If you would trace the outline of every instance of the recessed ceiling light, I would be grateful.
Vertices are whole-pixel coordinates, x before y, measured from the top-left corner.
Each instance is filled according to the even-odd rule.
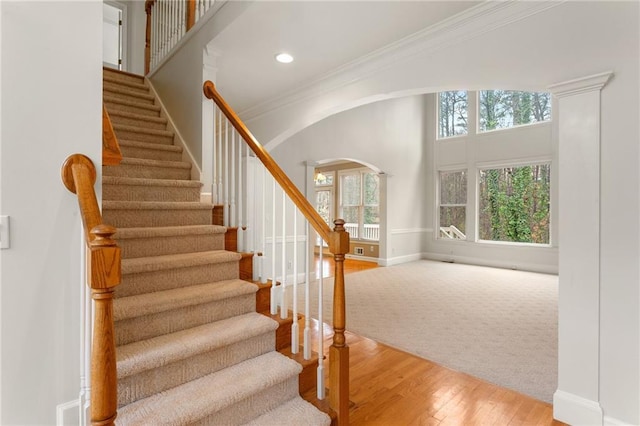
[[[276,60],[281,63],[289,63],[293,62],[294,58],[290,54],[286,53],[280,53],[275,56],[275,58]]]

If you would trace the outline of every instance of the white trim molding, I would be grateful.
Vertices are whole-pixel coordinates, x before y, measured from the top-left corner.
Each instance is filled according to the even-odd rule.
[[[434,232],[432,228],[398,228],[396,229],[392,229],[390,232],[391,236],[392,235],[408,234]]]
[[[60,404],[56,406],[56,426],[75,425],[81,425],[85,424],[80,421],[80,400],[73,400],[68,402]]]
[[[378,262],[379,266],[391,266],[410,262],[422,259],[422,253],[415,253],[408,255],[400,256],[384,259],[380,258]]]
[[[554,418],[569,424],[603,424],[603,413],[599,403],[600,395],[600,214],[601,193],[600,184],[600,130],[601,116],[600,93],[613,74],[606,72],[553,85],[548,88],[558,100],[558,130],[557,139],[559,158],[559,189],[563,202],[559,214],[558,227],[562,243],[559,259],[558,338],[558,389],[554,397]]]

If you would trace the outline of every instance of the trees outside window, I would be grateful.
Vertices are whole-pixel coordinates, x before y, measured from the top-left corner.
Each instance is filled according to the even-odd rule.
[[[549,244],[550,190],[550,164],[538,164],[515,167],[509,167],[480,170],[479,181],[479,205],[478,232],[480,240],[503,241],[545,244]]]
[[[439,174],[439,233],[440,238],[449,239],[465,239],[466,225],[467,183],[467,171],[441,171]]]
[[[379,178],[376,173],[363,170],[358,171],[353,171],[341,172],[340,177],[340,215],[346,222],[345,226],[352,239],[379,240]]]
[[[478,123],[480,132],[506,128],[538,122],[548,121],[551,117],[551,98],[550,93],[497,90],[487,90],[478,92]]]
[[[449,91],[447,92],[440,92],[438,97],[439,101],[438,115],[439,121],[439,125],[438,136],[440,139],[454,136],[467,134],[467,109],[467,91]]]

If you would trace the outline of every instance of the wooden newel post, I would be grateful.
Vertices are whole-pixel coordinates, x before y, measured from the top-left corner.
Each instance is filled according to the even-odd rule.
[[[329,351],[329,402],[332,409],[336,412],[339,425],[349,425],[349,349],[346,343],[345,335],[346,317],[344,269],[345,254],[349,252],[349,236],[344,227],[345,222],[341,218],[334,221],[335,227],[330,236],[329,246],[335,261],[333,312],[333,325],[334,331],[333,342]]]
[[[92,228],[91,233],[94,238],[90,243],[90,259],[92,299],[95,303],[93,335],[91,362],[91,421],[94,426],[113,425],[117,414],[117,377],[113,309],[113,298],[114,288],[120,283],[121,275],[121,258],[120,249],[112,238],[117,229],[110,226],[102,224]]]

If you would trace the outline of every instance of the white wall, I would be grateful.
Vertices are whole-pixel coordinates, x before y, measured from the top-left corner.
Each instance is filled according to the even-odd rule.
[[[144,6],[145,1],[129,0],[120,1],[127,9],[127,57],[126,71],[140,75],[144,75],[144,58],[145,48],[146,26],[146,14]]]
[[[386,223],[381,223],[381,230],[386,230],[386,245],[381,237],[381,263],[388,264],[409,258],[416,259],[421,257],[426,223],[425,219],[424,184],[426,178],[424,165],[425,161],[423,118],[424,114],[424,100],[422,96],[412,96],[373,103],[332,116],[305,129],[274,149],[272,155],[296,185],[304,192],[306,171],[305,161],[315,162],[334,159],[349,159],[373,166],[386,174]]]
[[[423,40],[418,38],[404,51],[373,59],[322,81],[304,92],[285,99],[273,100],[280,108],[266,109],[247,122],[255,136],[271,149],[292,136],[301,142],[297,132],[331,115],[381,97],[452,90],[462,87],[469,89],[512,87],[524,90],[539,90],[550,85],[611,70],[615,75],[602,92],[601,154],[600,169],[600,192],[600,263],[599,292],[600,320],[598,402],[607,420],[634,424],[640,423],[640,301],[638,260],[640,256],[639,238],[640,233],[639,134],[637,122],[640,111],[638,100],[639,7],[637,2],[520,2],[487,4],[482,7],[495,7],[495,12],[476,16],[467,13],[445,32],[431,34]],[[573,329],[560,334],[560,346],[566,348],[571,359],[579,359],[585,355],[571,349],[578,336]],[[593,309],[581,305],[579,300],[562,300],[559,309]],[[577,397],[592,398],[591,394],[578,387],[567,386]],[[304,158],[302,151],[290,157],[280,154],[278,159]],[[287,143],[287,150],[297,151],[295,144]],[[322,147],[309,146],[312,152],[322,151]],[[560,286],[570,285],[561,275]],[[341,151],[330,154],[340,158]],[[564,257],[560,248],[560,265]],[[558,195],[562,206],[563,194]]]
[[[101,170],[101,128],[102,2],[0,2],[2,43],[1,50],[1,186],[0,191],[2,214],[11,216],[11,249],[0,251],[1,268],[0,277],[1,362],[0,367],[1,411],[0,424],[56,424],[56,406],[77,399],[79,394],[80,356],[80,225],[77,202],[60,181],[60,166],[68,155],[79,152],[88,155]],[[67,422],[77,421],[77,413],[71,409]]]

